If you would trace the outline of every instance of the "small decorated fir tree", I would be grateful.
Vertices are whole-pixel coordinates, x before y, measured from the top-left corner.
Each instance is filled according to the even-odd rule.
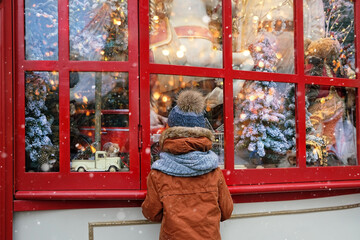
[[[318,137],[314,134],[315,130],[310,120],[311,114],[308,110],[309,104],[308,98],[306,96],[306,156],[306,160],[307,164],[312,165],[323,165],[325,160],[326,154],[325,150],[326,146],[322,137]],[[286,93],[286,99],[284,103],[285,109],[284,116],[285,114],[285,120],[284,125],[285,129],[284,132],[285,136],[288,141],[290,150],[292,150],[294,154],[296,150],[296,142],[295,107],[295,96],[296,92],[294,83],[287,88]]]
[[[103,50],[103,54],[106,60],[119,61],[127,61],[128,43],[128,32],[127,1],[115,1],[113,0],[110,7],[112,11],[110,15],[111,17],[109,24],[105,25],[104,28],[108,34]]]
[[[276,53],[273,46],[269,40],[269,39],[263,36],[262,36],[259,41],[254,44],[249,45],[249,50],[254,61],[254,67],[253,71],[264,72],[276,72],[276,64],[278,60],[276,56]]]
[[[108,1],[91,1],[92,3],[83,7],[83,12],[76,3],[70,5],[70,21],[74,27],[70,29],[71,34],[70,35],[71,59],[78,60],[90,60],[121,61],[126,61],[128,53],[128,10],[127,1],[113,0]]]
[[[52,129],[52,124],[57,117],[58,116],[47,116],[46,114],[51,113],[48,109],[46,101],[48,96],[54,94],[51,90],[51,83],[47,82],[47,77],[32,73],[26,73],[25,108],[25,150],[30,161],[27,162],[28,170],[40,171],[40,165],[50,158],[43,151],[45,147],[53,147],[54,142],[54,137]],[[52,152],[57,155],[56,145]]]
[[[255,156],[260,158],[262,164],[275,164],[279,163],[281,156],[284,156],[289,148],[289,143],[285,136],[282,128],[285,117],[282,113],[281,106],[282,102],[277,91],[277,84],[273,82],[263,81],[246,81],[241,91],[235,101],[235,127],[236,133],[235,140],[237,143],[235,147],[238,150],[242,150],[247,149],[253,157]],[[271,72],[276,72],[275,66],[277,61],[276,54],[273,47],[268,39],[264,37],[259,41],[249,47],[255,64],[254,71]]]
[[[262,159],[261,163],[266,164],[275,164],[279,163],[281,156],[284,156],[289,148],[289,144],[285,136],[281,127],[285,118],[280,109],[281,103],[280,99],[276,95],[276,85],[274,82],[256,81],[252,82],[248,80],[244,85],[242,93],[239,94],[238,102],[235,102],[236,106],[235,111],[236,115],[235,122],[235,127],[237,135],[235,138],[237,142],[236,146],[237,150],[246,149],[250,152],[252,156],[257,156]]]

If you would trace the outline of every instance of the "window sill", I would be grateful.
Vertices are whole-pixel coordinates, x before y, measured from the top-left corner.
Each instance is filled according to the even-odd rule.
[[[146,190],[110,190],[106,191],[100,190],[88,190],[84,191],[17,191],[15,194],[15,200],[143,200],[146,195]],[[300,183],[279,184],[251,185],[247,185],[229,186],[230,193],[233,195],[254,194],[271,193],[279,193],[307,191],[325,191],[349,189],[353,189],[360,188],[360,179],[355,181],[314,182]]]

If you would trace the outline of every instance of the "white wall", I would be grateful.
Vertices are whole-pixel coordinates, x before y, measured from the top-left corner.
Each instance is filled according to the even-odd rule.
[[[236,239],[247,240],[336,240],[360,240],[360,207],[355,208],[332,211],[285,215],[265,216],[249,218],[231,219],[221,224],[221,228],[223,240],[232,240]],[[94,209],[72,210],[42,211],[18,212],[14,214],[14,240],[85,240],[89,239],[89,232],[88,223],[136,220],[144,220],[140,208],[113,208],[111,209]],[[360,194],[304,200],[258,203],[235,204],[234,214],[246,214],[307,209],[315,209],[327,207],[343,206],[360,203]],[[158,239],[160,224],[148,224],[144,225],[113,226],[94,227],[94,240],[117,239],[135,240],[148,239]]]

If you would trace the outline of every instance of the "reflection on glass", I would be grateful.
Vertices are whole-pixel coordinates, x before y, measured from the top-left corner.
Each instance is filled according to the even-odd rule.
[[[307,162],[308,166],[332,166],[357,165],[356,121],[356,99],[357,93],[355,88],[338,87],[330,86],[308,85],[306,89],[307,119],[307,134],[306,138],[307,148]]]
[[[314,1],[304,0],[304,32],[305,64],[305,73],[308,75],[356,79],[354,32],[354,2],[350,0],[337,1],[317,0]]]
[[[151,0],[149,5],[150,11],[149,15],[150,21],[150,61],[155,63],[166,64],[222,68],[222,15],[221,0],[159,0],[161,1]]]
[[[151,158],[152,162],[159,158],[160,150],[159,142],[161,134],[165,129],[167,125],[167,117],[171,110],[176,104],[176,100],[179,93],[187,89],[195,89],[201,92],[206,99],[205,108],[205,116],[206,128],[209,129],[214,136],[212,150],[220,157],[220,164],[223,164],[224,158],[224,140],[223,136],[224,132],[223,121],[223,83],[222,79],[215,78],[187,76],[165,75],[151,75],[151,89],[150,96],[151,108],[150,112],[151,146]]]
[[[233,80],[234,92],[234,124],[235,168],[260,168],[291,167],[296,166],[295,156],[296,144],[295,137],[296,132],[295,121],[295,84],[257,81]]]
[[[59,100],[58,91],[59,81],[57,72],[25,72],[25,140],[26,162],[26,171],[31,172],[55,172],[59,171]]]
[[[25,0],[25,55],[26,60],[58,60],[58,1],[38,0]]]
[[[72,171],[129,171],[129,100],[128,77],[128,73],[112,72],[70,72],[70,120],[71,124],[70,131],[71,139],[70,143],[71,159],[71,167]]]
[[[265,72],[294,73],[294,34],[293,1],[279,0],[265,0],[261,1],[237,1],[233,9],[233,39],[233,52],[248,53],[253,58],[254,64],[253,68],[245,70],[249,70]],[[233,54],[234,69],[239,69],[244,70],[245,67],[236,63],[236,56]]]
[[[69,11],[70,41],[70,60],[107,61],[127,61],[128,57],[128,10],[127,1],[119,0],[108,1],[90,0],[79,0],[81,1],[70,0]]]

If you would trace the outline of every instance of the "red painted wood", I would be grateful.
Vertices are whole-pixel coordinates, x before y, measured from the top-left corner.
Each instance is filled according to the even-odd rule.
[[[24,32],[23,28],[24,20],[24,1],[16,1],[16,20],[17,24],[14,29],[16,34],[16,67],[14,91],[16,97],[15,110],[16,179],[17,198],[25,191],[37,191],[66,190],[92,190],[105,195],[98,197],[106,199],[106,194],[102,190],[114,190],[125,189],[129,190],[146,189],[146,177],[150,169],[150,157],[149,153],[150,143],[150,102],[150,74],[164,74],[217,77],[224,80],[225,164],[224,172],[228,185],[241,185],[252,184],[247,188],[241,188],[251,192],[254,184],[263,183],[258,185],[257,192],[269,191],[268,184],[279,184],[279,186],[270,188],[273,191],[285,191],[281,184],[286,183],[306,183],[314,188],[328,180],[332,184],[338,184],[338,180],[354,181],[352,185],[355,188],[359,187],[356,181],[360,178],[357,174],[360,170],[360,166],[311,168],[306,167],[305,158],[306,147],[305,142],[305,84],[311,84],[332,85],[344,87],[354,87],[359,88],[360,82],[355,80],[323,77],[304,76],[304,69],[302,0],[294,0],[295,40],[294,45],[296,74],[281,74],[232,70],[231,27],[231,5],[229,1],[223,0],[223,68],[212,68],[168,65],[149,63],[149,0],[129,1],[129,60],[125,62],[106,62],[70,61],[68,40],[69,34],[67,0],[59,0],[59,61],[30,61],[24,59]],[[71,173],[69,161],[69,75],[70,71],[123,71],[129,73],[130,95],[130,141],[131,173]],[[235,170],[234,165],[232,86],[233,79],[258,80],[296,83],[298,92],[296,117],[298,121],[297,130],[297,151],[298,167],[283,169],[257,169]],[[60,83],[60,109],[61,167],[59,173],[24,173],[25,158],[24,127],[25,122],[24,115],[24,71],[59,71]],[[360,1],[355,1],[355,23],[360,23]],[[358,124],[358,156],[360,153],[360,133]],[[357,106],[357,118],[360,119],[359,109],[360,103],[358,97]],[[356,35],[360,36],[360,27],[356,24]],[[357,37],[355,46],[359,49],[360,41]],[[357,65],[360,61],[360,54],[356,54]],[[137,129],[141,123],[141,132]],[[143,144],[139,153],[139,144]],[[6,126],[12,128],[12,124]]]
[[[314,182],[288,184],[282,183],[276,184],[256,185],[234,186],[229,186],[230,193],[234,195],[242,194],[257,193],[255,194],[261,193],[284,192],[291,192],[314,191],[319,191],[323,190],[330,191],[340,189],[355,189],[360,188],[360,181],[340,181],[336,182],[320,182],[312,183]]]
[[[137,207],[140,207],[145,196],[144,194],[140,200],[119,200],[115,199],[103,200],[100,199],[96,200],[70,200],[66,199],[66,201],[62,200],[47,199],[41,200],[14,200],[14,212],[27,211],[56,210],[71,209],[107,208]],[[270,192],[251,192],[237,193],[237,190],[231,189],[233,193],[232,197],[235,204],[236,203],[264,202],[275,201],[284,201],[299,200],[317,198],[346,195],[349,194],[355,194],[360,192],[360,188],[352,189],[344,189],[324,188],[324,189],[315,191],[315,190],[298,191]]]
[[[138,6],[136,1],[129,1],[128,7],[129,17],[128,25],[129,29],[129,54],[128,61],[124,62],[73,61],[69,61],[69,21],[68,0],[58,0],[59,46],[59,59],[56,61],[35,61],[25,60],[24,51],[24,1],[16,1],[16,17],[17,21],[16,30],[16,43],[17,54],[16,69],[17,75],[15,76],[16,82],[16,121],[15,125],[16,133],[16,177],[15,182],[17,190],[61,190],[66,189],[83,190],[90,189],[94,190],[99,189],[140,189],[140,160],[138,146],[139,100],[139,85],[138,74],[139,70],[138,45]],[[70,120],[69,111],[70,105],[69,76],[71,71],[90,72],[105,71],[128,72],[129,82],[129,140],[130,172],[118,173],[97,172],[87,173],[76,173],[70,172]],[[26,71],[55,71],[59,73],[59,101],[60,171],[57,173],[41,173],[43,172],[29,173],[24,171],[25,161],[25,144],[24,140],[25,132],[24,128],[25,122],[24,73]]]
[[[283,201],[302,200],[307,199],[328,197],[359,193],[360,191],[359,189],[348,189],[344,190],[318,191],[284,192],[261,193],[248,194],[242,195],[233,195],[232,197],[234,203],[241,203],[260,202]]]
[[[297,135],[296,140],[296,148],[297,166],[301,169],[306,168],[306,127],[305,120],[306,122],[305,113],[305,85],[303,80],[304,78],[304,50],[303,17],[303,1],[297,0],[299,1],[294,1],[294,20],[295,24],[294,45],[295,43],[294,50],[296,50],[294,54],[295,58],[295,71],[297,83],[296,88],[297,93],[296,98],[296,108],[295,117],[297,122],[296,127],[296,131]]]
[[[13,90],[14,86],[12,85],[13,69],[13,51],[12,19],[13,10],[11,0],[4,0],[0,2],[0,20],[1,24],[0,29],[0,239],[12,239],[12,233],[13,229],[12,225],[13,219],[13,148]]]
[[[49,201],[43,200],[39,201],[33,200],[14,200],[14,212],[29,211],[55,210],[74,209],[78,209],[101,208],[108,208],[139,207],[141,206],[142,200],[100,200],[88,200],[84,201],[74,200],[69,200],[65,201],[61,200],[47,200]]]
[[[125,191],[127,190],[115,191],[106,191],[100,190],[98,191],[19,191],[15,193],[15,198],[19,200],[144,200],[147,191],[143,190]],[[315,192],[343,190],[348,189],[358,189],[355,191],[360,191],[360,181],[337,181],[335,182],[318,182],[316,183],[310,182],[286,184],[282,183],[276,184],[247,185],[235,186],[229,186],[230,193],[233,195],[262,194],[267,193],[282,193],[295,192],[297,193],[309,191]]]
[[[223,0],[222,3],[223,8],[222,11],[222,19],[223,41],[223,64],[225,72],[224,73],[224,84],[223,105],[224,137],[224,160],[225,168],[230,170],[234,169],[234,127],[233,122],[234,118],[233,99],[233,91],[232,58],[232,19],[231,8],[232,2]]]
[[[144,199],[146,194],[146,190],[136,190],[132,191],[128,190],[114,191],[108,191],[100,190],[98,191],[19,191],[15,193],[15,198],[23,200],[83,200],[135,200]]]
[[[139,59],[140,67],[139,65],[140,73],[139,71],[140,83],[140,117],[141,130],[140,135],[142,143],[141,155],[141,177],[140,181],[141,185],[141,189],[146,189],[146,182],[147,176],[150,170],[151,161],[150,158],[150,91],[150,70],[157,66],[154,64],[150,65],[149,62],[149,7],[149,0],[139,0]],[[169,67],[167,66],[163,66],[163,70]],[[162,67],[158,67],[159,70]]]

